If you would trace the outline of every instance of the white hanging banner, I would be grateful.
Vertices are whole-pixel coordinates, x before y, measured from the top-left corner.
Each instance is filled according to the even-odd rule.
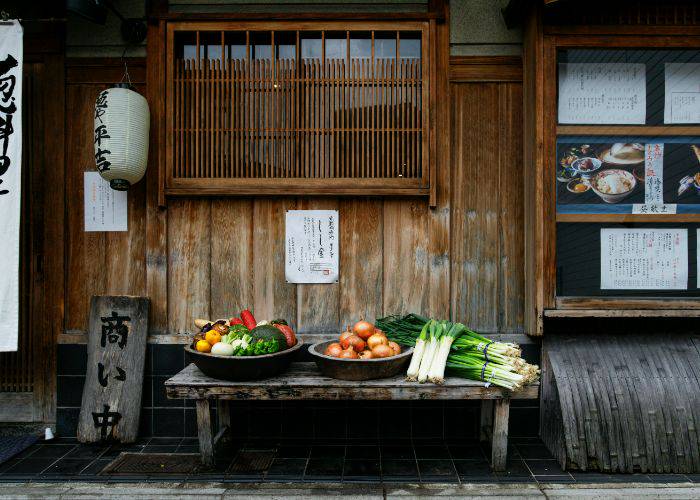
[[[0,352],[16,351],[18,346],[19,314],[19,256],[22,134],[21,124],[23,44],[23,30],[18,20],[11,23],[0,25],[0,215],[0,277]]]

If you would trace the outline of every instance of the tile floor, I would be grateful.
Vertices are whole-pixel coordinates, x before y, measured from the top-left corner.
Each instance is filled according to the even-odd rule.
[[[95,446],[78,444],[74,439],[58,439],[50,443],[35,444],[16,457],[0,465],[0,482],[35,481],[84,481],[115,482],[185,480],[192,481],[256,482],[411,483],[491,483],[495,482],[542,483],[639,483],[700,482],[700,475],[664,474],[614,474],[567,472],[562,470],[538,439],[511,439],[507,472],[493,473],[488,462],[489,448],[476,442],[460,441],[450,443],[413,441],[311,443],[303,441],[254,441],[229,445],[219,453],[215,468],[186,476],[162,474],[147,476],[99,475],[103,468],[124,451],[147,453],[194,453],[198,451],[197,440],[188,438],[149,438],[132,445]]]

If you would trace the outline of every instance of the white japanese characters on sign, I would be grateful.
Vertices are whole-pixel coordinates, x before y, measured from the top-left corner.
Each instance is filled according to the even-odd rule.
[[[86,232],[109,231],[128,231],[127,191],[116,191],[110,188],[109,181],[104,180],[98,172],[84,172],[84,216]]]
[[[686,290],[688,285],[688,235],[686,229],[629,229],[603,228],[600,233],[601,241],[601,289],[626,290]]]
[[[646,120],[646,77],[644,64],[628,63],[602,63],[598,64],[582,63],[560,63],[559,68],[559,86],[558,119],[560,123],[579,124],[644,124]]]
[[[338,281],[339,271],[339,247],[338,226],[339,220],[338,211],[332,210],[289,210],[286,214],[285,275],[288,283],[334,283]]]
[[[700,123],[700,63],[665,63],[665,91],[664,124]]]

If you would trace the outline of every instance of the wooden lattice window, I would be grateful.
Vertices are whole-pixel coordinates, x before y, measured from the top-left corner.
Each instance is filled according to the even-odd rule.
[[[172,23],[168,24],[166,102],[166,194],[343,194],[430,194],[428,53],[429,21],[358,23],[333,21],[296,23]]]

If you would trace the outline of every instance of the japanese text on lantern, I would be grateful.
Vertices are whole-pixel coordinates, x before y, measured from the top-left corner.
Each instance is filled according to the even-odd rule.
[[[111,163],[107,159],[106,155],[112,154],[110,150],[102,149],[102,140],[110,138],[106,126],[103,122],[102,117],[106,113],[108,105],[108,91],[104,89],[98,96],[95,107],[95,128],[94,132],[95,158],[97,168],[99,172],[110,170]]]

